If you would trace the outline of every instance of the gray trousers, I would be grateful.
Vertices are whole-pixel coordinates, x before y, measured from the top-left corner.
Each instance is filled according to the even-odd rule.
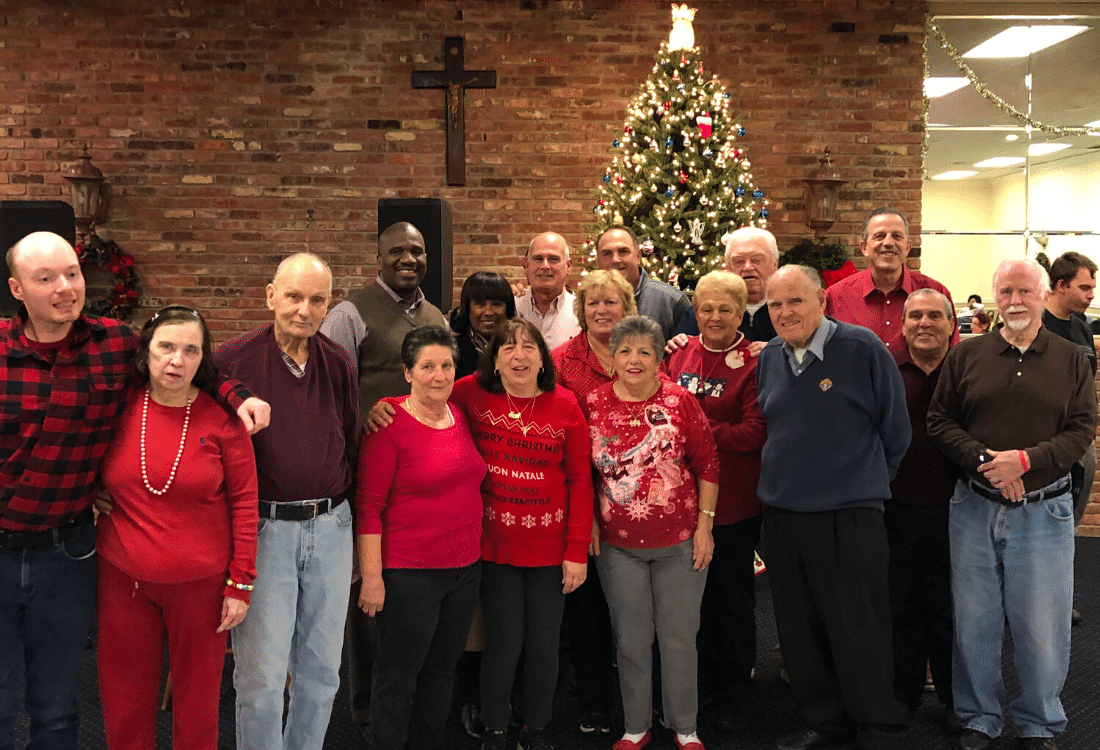
[[[696,638],[699,627],[701,602],[707,575],[706,571],[695,571],[692,566],[693,543],[689,540],[675,546],[655,549],[626,549],[603,543],[597,565],[608,603],[616,642],[626,733],[643,733],[649,729],[652,721],[652,645],[655,632],[660,650],[663,712],[673,731],[682,734],[695,733],[698,707]]]

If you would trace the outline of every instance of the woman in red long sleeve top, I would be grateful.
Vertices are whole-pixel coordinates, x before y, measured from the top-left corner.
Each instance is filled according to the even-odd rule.
[[[717,445],[719,460],[719,492],[713,531],[715,550],[702,601],[700,636],[701,652],[708,656],[699,660],[701,686],[717,693],[715,725],[724,732],[741,728],[750,720],[747,705],[756,652],[755,589],[754,558],[762,521],[762,507],[755,494],[761,471],[761,450],[766,437],[765,421],[757,403],[756,360],[744,335],[738,330],[748,300],[745,282],[736,274],[718,270],[701,277],[692,299],[701,334],[662,362],[661,369],[668,378],[694,393],[707,417]]]
[[[401,353],[411,395],[395,401],[394,423],[386,429],[367,436],[361,448],[356,493],[357,549],[363,580],[359,605],[367,615],[376,616],[378,646],[372,684],[373,750],[399,750],[403,747],[442,748],[456,664],[466,640],[479,592],[482,503],[479,487],[485,474],[485,462],[476,450],[463,411],[448,403],[453,387],[458,349],[450,332],[441,326],[423,326],[406,334]]]
[[[114,507],[97,522],[99,647],[98,662],[105,729],[111,750],[145,749],[155,747],[155,717],[163,663],[164,638],[167,633],[174,687],[173,747],[183,750],[215,750],[217,744],[220,686],[228,630],[244,620],[254,577],[258,520],[257,475],[252,444],[242,424],[204,391],[217,381],[209,331],[197,311],[175,306],[160,311],[144,326],[134,368],[148,379],[130,393],[121,421],[104,458],[102,478]]]

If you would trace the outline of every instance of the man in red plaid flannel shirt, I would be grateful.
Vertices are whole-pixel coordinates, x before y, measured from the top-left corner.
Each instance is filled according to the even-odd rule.
[[[95,534],[91,511],[100,464],[123,406],[139,336],[118,320],[84,316],[85,285],[76,251],[60,235],[38,231],[19,241],[7,254],[11,293],[23,305],[11,319],[0,321],[0,643],[0,748],[13,748],[13,732],[21,690],[31,720],[29,746],[46,750],[76,750],[78,721],[76,687],[81,655],[87,642],[95,595]],[[268,422],[268,407],[233,380],[221,386],[221,396],[236,407],[247,427],[260,429]]]

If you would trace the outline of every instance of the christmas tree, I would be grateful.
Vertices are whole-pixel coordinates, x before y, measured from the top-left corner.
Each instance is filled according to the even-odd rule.
[[[592,228],[596,234],[617,224],[631,228],[643,245],[643,265],[650,275],[691,290],[700,276],[724,266],[724,235],[746,225],[765,227],[768,212],[763,192],[754,188],[750,162],[736,142],[746,131],[730,112],[730,97],[716,76],[705,74],[699,50],[695,46],[690,22],[695,10],[673,5],[674,27],[668,43],[662,43],[650,75],[630,104],[622,135],[613,142],[614,157],[603,178]],[[590,262],[595,260],[594,240],[589,240]]]

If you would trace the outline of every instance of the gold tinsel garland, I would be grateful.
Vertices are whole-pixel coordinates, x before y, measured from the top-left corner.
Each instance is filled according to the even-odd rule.
[[[1100,127],[1051,125],[1038,120],[1019,110],[992,91],[987,86],[968,65],[961,55],[949,41],[929,14],[926,20],[927,30],[937,41],[963,74],[971,83],[979,94],[999,109],[1033,129],[1061,136],[1073,136],[1100,135]]]

